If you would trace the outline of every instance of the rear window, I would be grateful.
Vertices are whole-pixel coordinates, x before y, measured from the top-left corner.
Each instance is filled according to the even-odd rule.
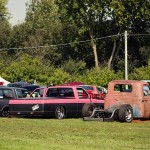
[[[49,88],[47,92],[47,97],[74,97],[74,94],[72,88]]]
[[[117,92],[132,92],[132,85],[128,84],[117,84],[115,85],[114,86],[114,91]]]

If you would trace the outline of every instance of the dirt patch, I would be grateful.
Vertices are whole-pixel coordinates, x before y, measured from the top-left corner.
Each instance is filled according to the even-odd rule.
[[[145,122],[150,122],[150,120],[143,120],[137,119],[132,121],[133,123],[137,123],[142,122],[140,123]]]

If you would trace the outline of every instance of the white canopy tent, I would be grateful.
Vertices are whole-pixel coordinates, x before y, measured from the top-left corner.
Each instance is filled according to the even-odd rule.
[[[3,85],[8,86],[6,85],[10,83],[10,82],[6,80],[1,77],[0,78],[0,85]]]

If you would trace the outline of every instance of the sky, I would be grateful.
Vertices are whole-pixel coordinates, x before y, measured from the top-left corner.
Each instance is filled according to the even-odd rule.
[[[26,6],[25,4],[31,0],[8,0],[8,5],[7,5],[9,13],[10,13],[11,17],[11,19],[9,20],[12,25],[15,25],[24,21],[26,12]]]

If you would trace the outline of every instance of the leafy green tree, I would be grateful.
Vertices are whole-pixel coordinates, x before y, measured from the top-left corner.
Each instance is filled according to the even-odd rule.
[[[139,68],[135,68],[133,73],[131,75],[130,73],[130,77],[129,75],[130,79],[139,80],[149,80],[150,78],[150,61],[148,61],[148,65],[147,66],[143,66]]]
[[[63,70],[62,68],[58,68],[53,71],[53,75],[49,77],[49,84],[52,83],[55,85],[63,84],[68,81],[70,81],[71,77],[71,75]]]
[[[102,86],[107,87],[109,81],[110,82],[112,80],[123,79],[123,74],[122,72],[118,72],[116,73],[112,70],[109,69],[105,67],[106,68],[101,68],[97,69],[95,68],[91,69],[88,71],[86,73],[84,77],[84,82],[88,84]]]
[[[27,50],[28,54],[33,55],[39,58],[43,61],[49,61],[50,65],[51,63],[57,65],[61,59],[61,54],[57,49],[55,46],[51,47],[48,45],[55,45],[57,41],[57,38],[55,38],[59,32],[61,28],[61,23],[60,25],[58,10],[57,5],[55,5],[55,0],[33,0],[29,3],[27,3],[27,11],[25,20],[26,36],[26,40],[24,40],[24,43],[23,43],[25,47],[29,47]]]
[[[14,82],[18,81],[23,80],[31,82],[33,80],[37,80],[37,82],[45,84],[48,82],[48,77],[52,75],[53,71],[53,66],[49,66],[48,64],[44,66],[43,65],[39,58],[34,58],[33,56],[25,55],[19,58],[17,62],[12,62],[10,65],[5,67],[5,71],[3,72],[7,75],[7,79],[9,79],[9,81]]]
[[[78,28],[78,34],[79,36],[75,39],[78,40],[84,40],[84,37],[86,37],[86,41],[88,39],[90,39],[90,44],[93,50],[95,65],[97,67],[99,66],[99,62],[97,52],[96,42],[96,38],[100,36],[98,35],[103,35],[105,31],[104,30],[104,25],[107,19],[107,14],[106,16],[107,11],[106,7],[107,9],[108,0],[102,1],[97,1],[85,0],[81,1],[77,0],[71,1],[61,0],[59,0],[57,1],[60,9],[60,13],[62,14],[62,19],[71,24],[75,24]],[[85,36],[82,35],[87,35]]]
[[[98,58],[102,58],[99,53],[97,55],[98,50],[98,46],[103,47],[102,44],[104,43],[105,47],[105,51],[107,55],[106,59],[109,55],[108,62],[108,68],[113,68],[113,66],[114,60],[119,53],[119,50],[123,48],[122,38],[123,37],[118,35],[123,34],[125,30],[129,30],[132,33],[146,33],[147,28],[149,28],[149,20],[150,14],[148,10],[149,10],[150,4],[149,0],[132,0],[128,1],[122,0],[124,1],[112,0],[101,0],[97,1],[93,0],[89,0],[81,1],[77,0],[71,1],[61,0],[57,0],[60,10],[61,15],[62,13],[62,20],[67,22],[71,24],[75,24],[78,28],[78,35],[75,40],[84,40],[91,39],[91,46],[93,49],[94,58],[95,62],[95,66],[98,67],[98,62],[99,64]],[[108,39],[105,43],[103,41],[99,46],[98,44],[98,40],[95,39],[98,37],[102,37],[110,35],[114,35],[114,34],[119,36],[117,36],[112,38],[113,42]]]
[[[63,70],[64,70],[68,73],[72,75],[83,74],[84,74],[87,68],[86,69],[86,65],[85,62],[80,60],[81,61],[75,61],[71,59],[70,59],[66,61],[65,61],[62,66]]]
[[[8,1],[9,0],[1,0],[0,3],[0,20],[5,20],[7,18],[8,12],[6,5]]]
[[[8,11],[6,5],[7,4],[7,0],[1,0],[0,3],[0,48],[7,48],[8,43],[9,45],[9,42],[10,28],[11,30],[10,25],[8,21],[9,17]]]
[[[122,33],[126,30],[128,30],[129,37],[130,36],[132,36],[132,34],[142,33],[148,33],[147,30],[150,26],[149,17],[150,19],[150,14],[149,10],[150,6],[150,1],[148,0],[133,0],[127,1],[125,0],[121,1],[115,0],[111,0],[110,3],[109,10],[111,10],[110,12],[111,16],[110,14],[111,19],[109,20],[113,23],[111,23],[112,29],[113,32],[118,34]],[[110,69],[113,65],[114,60],[118,54],[118,52],[121,48],[121,41],[122,37],[121,36],[117,43],[117,38],[114,38],[113,50],[112,51],[108,62],[108,66]],[[139,48],[130,52],[132,56],[130,57],[137,56],[133,58],[136,59],[138,58],[137,51],[139,51],[140,46]],[[131,48],[129,47],[131,50],[133,46],[134,47],[133,49],[135,49],[136,45],[133,45],[134,42],[135,44],[135,39],[133,43],[133,38],[131,39],[130,37],[131,44],[129,43],[131,46]]]
[[[55,0],[32,0],[31,3],[28,3],[27,8],[26,18],[25,20],[28,27],[28,33],[33,36],[34,35],[37,41],[36,42],[34,46],[39,46],[40,43],[42,45],[47,44],[52,44],[53,40],[53,35],[57,32],[58,32],[61,26],[59,19],[58,9],[56,3],[55,5]]]
[[[8,37],[10,37],[11,29],[9,22],[6,20],[0,20],[0,47],[1,49],[6,48],[8,47],[10,42],[10,38]]]

